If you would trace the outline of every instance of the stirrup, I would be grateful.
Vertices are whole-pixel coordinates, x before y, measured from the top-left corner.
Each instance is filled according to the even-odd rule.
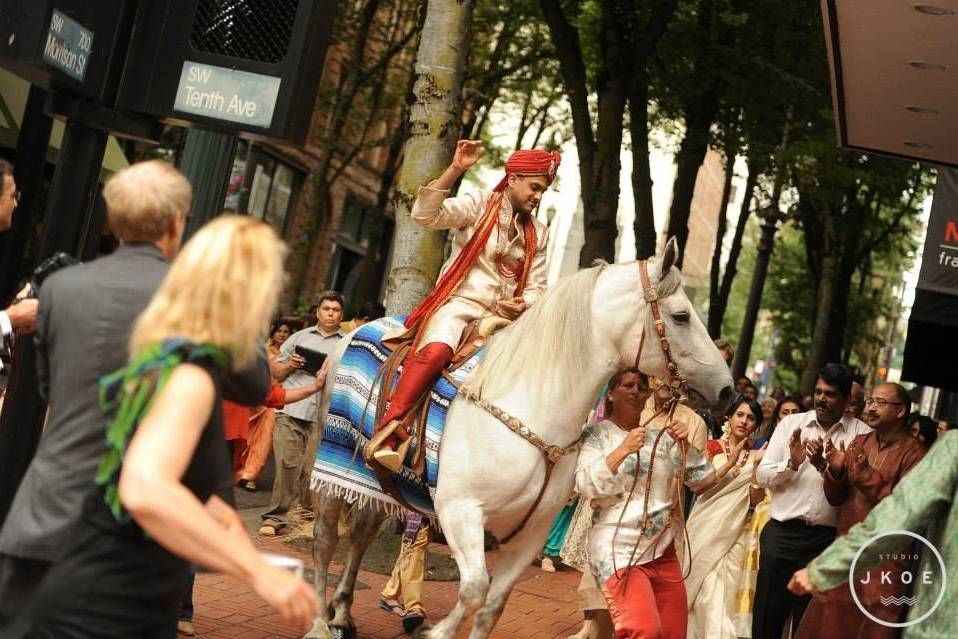
[[[397,473],[401,470],[403,462],[405,459],[413,437],[410,436],[398,446],[396,450],[385,448],[373,452],[372,457],[372,461],[393,473]]]
[[[401,420],[395,419],[389,422],[381,429],[374,434],[365,447],[363,453],[364,460],[368,463],[372,461],[375,453],[381,449],[385,441],[394,434],[401,424]]]

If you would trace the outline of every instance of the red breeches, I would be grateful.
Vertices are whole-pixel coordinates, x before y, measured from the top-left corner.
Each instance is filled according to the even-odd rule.
[[[438,377],[443,369],[447,367],[453,357],[453,350],[447,345],[440,342],[434,342],[426,345],[414,354],[407,356],[403,368],[387,409],[382,419],[377,425],[376,430],[378,431],[395,419],[402,419],[412,408],[422,394]],[[409,434],[401,426],[396,432],[397,436],[405,441]],[[386,441],[388,448],[396,447],[396,437]]]

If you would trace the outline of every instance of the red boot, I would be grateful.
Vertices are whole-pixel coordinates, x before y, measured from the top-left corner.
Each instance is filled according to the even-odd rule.
[[[405,456],[407,445],[401,446],[401,452],[396,450],[398,442],[405,444],[409,441],[409,434],[402,425],[401,421],[428,387],[437,379],[441,372],[451,361],[454,352],[449,346],[440,342],[433,342],[426,345],[413,355],[407,357],[395,389],[392,395],[388,409],[376,427],[376,433],[367,446],[364,455],[367,463],[373,460],[393,472],[398,472]]]

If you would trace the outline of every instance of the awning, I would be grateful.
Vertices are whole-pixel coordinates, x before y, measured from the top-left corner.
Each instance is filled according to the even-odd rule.
[[[27,81],[0,67],[0,147],[15,148],[30,85]],[[102,168],[109,173],[113,173],[129,165],[125,155],[116,139],[111,135],[107,142]],[[62,121],[54,119],[46,159],[51,163],[56,163],[65,128]]]
[[[925,3],[907,0],[821,0],[831,74],[833,103],[839,142],[842,146],[944,164],[958,166],[958,49],[955,45],[958,8],[954,0],[931,0]]]

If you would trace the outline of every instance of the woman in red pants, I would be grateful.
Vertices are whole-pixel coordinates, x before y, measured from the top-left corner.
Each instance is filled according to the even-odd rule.
[[[701,452],[687,444],[688,426],[678,421],[672,421],[656,446],[660,430],[640,425],[640,415],[650,394],[648,378],[633,367],[615,374],[609,384],[608,399],[612,410],[607,419],[586,429],[576,471],[576,486],[583,498],[590,499],[595,512],[588,540],[589,564],[609,608],[617,639],[661,638],[666,639],[685,639],[688,619],[686,592],[674,544],[673,505],[684,497],[674,489],[673,481],[684,449],[686,461],[682,482],[697,494],[711,488],[731,470],[734,463],[730,462],[716,471]],[[744,440],[729,457],[738,459]]]

